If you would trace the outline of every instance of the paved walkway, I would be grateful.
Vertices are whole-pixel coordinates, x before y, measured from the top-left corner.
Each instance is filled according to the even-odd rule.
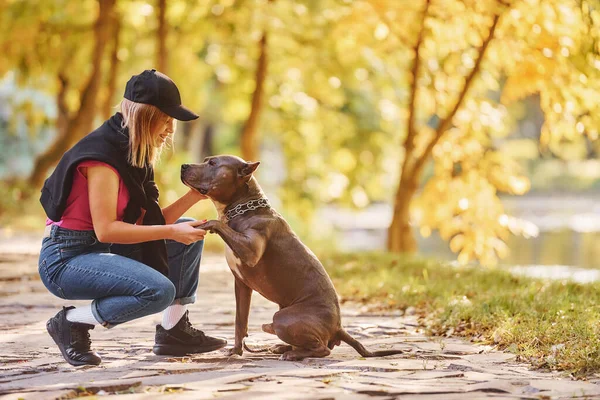
[[[72,367],[63,360],[45,329],[45,321],[57,312],[64,302],[48,293],[37,276],[37,261],[35,252],[0,237],[0,399],[62,399],[93,395],[132,400],[165,397],[180,399],[374,399],[513,399],[600,398],[600,385],[561,378],[559,374],[529,370],[528,365],[515,362],[513,355],[452,338],[428,338],[419,331],[414,317],[391,314],[368,314],[358,306],[343,304],[343,320],[347,330],[371,349],[400,348],[408,351],[402,355],[371,359],[363,359],[348,345],[337,346],[329,357],[295,362],[279,361],[276,355],[247,353],[229,358],[220,352],[181,358],[158,357],[151,353],[155,324],[159,322],[160,315],[149,316],[109,330],[98,327],[91,333],[94,348],[104,357],[100,367]],[[232,278],[221,255],[207,255],[203,260],[198,302],[190,308],[191,320],[208,333],[224,337],[232,343],[235,304]],[[277,337],[260,332],[261,323],[269,322],[277,307],[255,293],[251,309],[249,345],[278,344]],[[86,302],[68,302],[77,305]]]

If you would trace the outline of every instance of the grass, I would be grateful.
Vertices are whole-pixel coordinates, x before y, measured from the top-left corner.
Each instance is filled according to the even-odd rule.
[[[351,300],[374,304],[385,309],[404,309],[415,306],[421,323],[432,335],[455,335],[490,344],[497,344],[498,348],[515,353],[520,360],[532,363],[535,367],[566,371],[580,377],[600,371],[600,284],[583,285],[565,281],[548,281],[514,276],[504,270],[469,267],[457,267],[435,261],[382,253],[327,254],[320,258],[329,272],[343,300]]]

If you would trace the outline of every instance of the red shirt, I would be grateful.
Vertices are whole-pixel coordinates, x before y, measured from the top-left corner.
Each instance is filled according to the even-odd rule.
[[[97,166],[102,166],[112,169],[119,177],[119,184],[117,206],[117,220],[123,221],[124,212],[130,198],[128,190],[116,169],[109,165],[103,162],[90,160],[79,163],[75,169],[71,191],[67,200],[67,205],[60,221],[55,222],[47,218],[46,225],[57,225],[67,229],[76,230],[94,230],[90,210],[87,179],[82,172],[82,168]]]

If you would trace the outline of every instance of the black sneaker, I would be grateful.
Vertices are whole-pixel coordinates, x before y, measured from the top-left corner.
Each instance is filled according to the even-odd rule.
[[[90,329],[94,329],[94,325],[87,324],[83,323],[71,322],[66,319],[66,312],[76,307],[65,307],[53,317],[47,321],[46,328],[52,338],[57,345],[64,358],[70,364],[75,366],[88,365],[100,365],[101,359],[97,353],[91,351],[90,347],[91,343],[89,332]]]
[[[183,356],[189,354],[210,352],[221,348],[228,344],[226,340],[205,335],[202,331],[192,327],[188,317],[188,310],[176,325],[172,329],[166,330],[160,325],[156,326],[155,344],[152,351],[157,355],[162,355]]]

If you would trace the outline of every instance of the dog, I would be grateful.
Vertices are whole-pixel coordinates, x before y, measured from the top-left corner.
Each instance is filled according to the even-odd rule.
[[[331,280],[321,263],[309,248],[303,244],[281,215],[270,206],[266,197],[253,175],[260,162],[247,162],[237,156],[221,155],[206,158],[201,164],[185,164],[181,166],[181,180],[185,185],[198,191],[211,199],[218,212],[218,220],[211,220],[197,227],[212,233],[218,234],[226,243],[226,260],[235,278],[235,290],[236,306],[234,347],[229,350],[229,355],[242,355],[244,349],[251,351],[243,341],[248,335],[248,319],[252,292],[256,291],[269,300],[279,305],[280,309],[274,314],[272,323],[262,325],[263,331],[277,336],[285,343],[268,348],[272,353],[281,354],[281,360],[301,360],[308,357],[324,357],[330,354],[331,349],[344,342],[350,345],[363,357],[371,357],[401,354],[402,350],[369,351],[359,342],[348,334],[342,327],[338,296]]]

